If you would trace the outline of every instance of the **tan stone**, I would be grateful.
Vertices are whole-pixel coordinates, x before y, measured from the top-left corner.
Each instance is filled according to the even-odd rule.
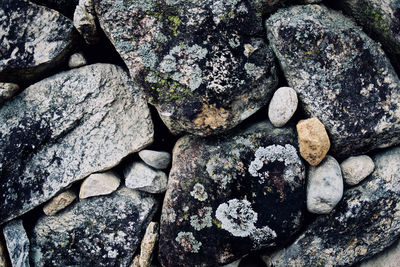
[[[5,247],[1,240],[0,241],[0,267],[7,267],[7,266]]]
[[[157,222],[151,222],[148,226],[146,230],[145,234],[141,243],[140,251],[140,255],[137,255],[134,259],[130,267],[149,267],[153,266],[151,265],[153,254],[154,248],[159,236],[159,223]]]
[[[92,174],[85,179],[82,184],[80,188],[79,197],[81,199],[90,197],[95,196],[112,194],[110,193],[114,192],[118,188],[120,184],[120,179],[111,171],[103,173],[98,173]]]
[[[48,202],[43,208],[44,213],[49,216],[55,215],[58,212],[66,207],[70,204],[75,200],[77,196],[76,195],[73,191],[69,190],[66,191],[61,193]]]
[[[328,135],[324,126],[317,118],[312,118],[308,119],[299,121],[296,127],[297,128],[300,151],[301,156],[312,166],[317,166],[325,157],[330,148],[330,141]]]

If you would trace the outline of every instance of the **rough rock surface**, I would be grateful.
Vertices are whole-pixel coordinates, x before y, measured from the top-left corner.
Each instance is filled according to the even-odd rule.
[[[97,173],[89,175],[82,183],[80,188],[79,197],[81,199],[90,197],[95,196],[106,195],[110,194],[115,191],[119,187],[120,183],[120,179],[113,171],[109,171],[104,173]]]
[[[269,105],[268,114],[269,119],[275,127],[281,127],[285,125],[291,118],[295,112],[297,108],[298,103],[297,94],[295,90],[289,87],[280,87],[274,94]]]
[[[134,263],[130,266],[133,267],[152,267],[151,263],[153,256],[154,249],[159,237],[159,223],[155,222],[151,222],[148,226],[146,230],[145,234],[141,243],[140,249],[140,253],[136,258],[135,256]]]
[[[310,167],[308,171],[307,182],[307,207],[310,212],[318,214],[329,214],[341,199],[343,195],[343,180],[340,165],[333,157],[327,155],[323,161],[316,167]]]
[[[140,157],[145,163],[154,168],[159,169],[166,169],[169,165],[171,162],[171,156],[169,152],[161,151],[145,150],[143,150],[138,153]]]
[[[396,241],[390,248],[375,256],[362,262],[362,263],[357,266],[359,267],[398,267],[399,265],[400,251],[400,241]]]
[[[100,39],[97,29],[96,22],[96,17],[92,0],[79,0],[79,4],[77,5],[74,13],[73,22],[75,27],[82,36],[87,44],[92,45],[98,43]]]
[[[322,6],[314,5],[305,5],[282,9],[269,18],[266,22],[268,37],[274,51],[278,58],[289,85],[298,92],[299,101],[309,117],[318,117],[329,132],[334,155],[347,156],[354,154],[360,154],[378,147],[384,147],[400,143],[400,82],[389,61],[379,44],[372,40],[351,20],[340,13]]]
[[[215,266],[229,263],[240,258],[251,251],[275,245],[278,242],[283,242],[300,228],[305,207],[305,192],[303,184],[305,179],[305,169],[296,149],[297,145],[294,130],[287,128],[275,128],[268,122],[262,122],[223,136],[206,139],[189,135],[179,139],[173,151],[173,164],[170,174],[168,188],[162,210],[159,257],[162,266]]]
[[[3,206],[0,210],[0,224],[25,212],[48,200],[72,182],[86,177],[92,173],[107,170],[119,163],[124,156],[142,149],[153,140],[153,126],[148,108],[139,90],[130,80],[127,74],[119,67],[107,64],[95,64],[61,73],[32,85],[10,101],[6,102],[0,109],[0,202]]]
[[[11,83],[4,83],[0,82],[0,105],[4,103],[7,100],[13,97],[18,92],[20,88],[17,84]]]
[[[370,157],[366,155],[363,155],[359,156],[351,157],[347,159],[340,164],[342,171],[343,177],[346,183],[350,185],[355,185],[362,181],[364,179],[373,172],[375,166],[374,163]]]
[[[6,250],[5,246],[2,241],[1,239],[0,242],[0,267],[7,267]]]
[[[155,170],[143,163],[139,162],[134,162],[124,170],[125,181],[125,185],[130,188],[139,190],[151,193],[161,193],[166,191],[167,187],[168,177],[164,172],[159,170]]]
[[[15,220],[8,223],[4,226],[3,231],[6,242],[7,248],[12,266],[25,267],[30,267],[29,260],[29,250],[30,244],[25,230],[22,223],[22,220]]]
[[[43,211],[46,215],[50,216],[54,215],[61,210],[62,210],[72,203],[77,197],[77,195],[72,190],[68,190],[66,191],[61,193],[52,199],[43,207]]]
[[[72,47],[75,36],[75,32],[72,21],[53,10],[30,3],[27,1],[3,1],[0,10],[0,34],[2,37],[0,51],[0,81],[12,82],[29,81],[37,79],[41,77],[50,69],[55,67],[63,61]]]
[[[29,0],[32,2],[45,6],[58,11],[63,14],[69,18],[72,18],[75,9],[77,4],[79,3],[79,0]]]
[[[70,68],[74,68],[81,67],[88,64],[85,58],[82,53],[75,53],[69,57],[68,65]]]
[[[156,209],[156,200],[149,195],[125,187],[112,194],[98,198],[92,198],[84,199],[71,206],[64,211],[55,216],[47,216],[41,217],[33,229],[32,242],[30,257],[35,266],[127,266],[130,262],[144,232]]]
[[[222,1],[206,0],[197,1],[187,0],[149,0],[135,1],[113,0],[94,0],[96,12],[101,26],[125,62],[132,76],[142,84],[148,101],[155,105],[162,119],[173,133],[185,131],[199,135],[206,135],[218,133],[233,127],[251,115],[267,103],[277,84],[277,79],[273,54],[263,40],[262,17],[264,7],[268,1],[253,0],[249,1],[239,0]]]
[[[400,146],[381,153],[373,157],[376,166],[375,170],[364,183],[345,192],[343,200],[338,204],[331,214],[318,217],[292,245],[272,256],[273,266],[280,267],[292,266],[296,267],[305,266],[350,266],[383,250],[399,238],[400,232]]]

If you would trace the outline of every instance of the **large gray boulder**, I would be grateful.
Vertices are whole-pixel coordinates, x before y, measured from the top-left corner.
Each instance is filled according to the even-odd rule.
[[[55,216],[44,216],[39,219],[33,230],[31,241],[31,260],[35,266],[128,266],[136,249],[140,245],[140,241],[146,228],[157,208],[157,201],[149,195],[126,188],[122,188],[110,195],[90,198],[82,200]]]
[[[26,212],[50,199],[68,185],[93,173],[107,170],[118,164],[126,155],[141,150],[153,141],[153,126],[147,104],[144,100],[140,91],[131,81],[128,75],[119,67],[107,64],[95,64],[61,73],[41,81],[29,87],[23,92],[0,108],[0,202],[3,206],[0,210],[0,224]]]
[[[224,1],[204,0],[200,1],[184,0],[167,0],[155,1],[151,0],[135,1],[113,0],[94,0],[96,12],[101,26],[130,70],[130,74],[142,85],[148,101],[155,106],[164,122],[174,134],[184,131],[200,135],[208,135],[222,132],[235,126],[267,103],[277,84],[274,56],[262,37],[262,18],[264,7],[267,2],[258,0],[246,1],[242,0]]]
[[[295,6],[285,9],[281,9],[266,21],[266,26],[269,40],[278,58],[289,85],[297,91],[301,105],[309,117],[316,117],[321,121],[328,131],[332,145],[332,154],[342,156],[369,151],[379,147],[386,147],[400,143],[400,81],[388,59],[378,43],[369,38],[353,21],[338,12],[319,5],[307,5],[305,6]]]
[[[45,7],[36,5],[24,0],[7,0],[2,2],[0,9],[0,34],[1,38],[0,55],[0,81],[13,82],[27,82],[41,78],[50,70],[54,68],[65,60],[73,46],[74,41],[76,34],[72,21],[55,11]]]

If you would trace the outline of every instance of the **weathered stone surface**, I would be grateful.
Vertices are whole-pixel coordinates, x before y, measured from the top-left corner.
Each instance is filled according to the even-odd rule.
[[[171,156],[169,152],[161,151],[145,150],[143,150],[138,153],[140,157],[145,163],[154,168],[159,169],[166,169],[169,165],[171,162]]]
[[[373,257],[364,261],[360,264],[359,263],[358,267],[398,267],[399,265],[400,251],[400,241],[396,241],[389,249],[387,249],[381,253],[376,255]]]
[[[0,267],[6,267],[8,266],[6,256],[5,246],[2,241],[1,239],[0,241]]]
[[[79,4],[77,5],[74,13],[73,22],[75,27],[82,36],[87,44],[91,45],[99,42],[100,38],[97,30],[96,21],[96,17],[92,0],[79,0]]]
[[[333,157],[327,155],[318,167],[310,167],[308,172],[307,183],[307,207],[310,212],[318,214],[329,214],[341,199],[343,195],[343,180],[340,165]]]
[[[375,166],[374,163],[370,157],[366,155],[363,155],[359,156],[351,157],[342,162],[340,166],[341,166],[343,177],[346,183],[350,185],[355,185],[362,181],[364,179],[373,172]]]
[[[297,91],[299,100],[308,116],[319,118],[326,128],[330,136],[333,154],[347,157],[351,155],[363,153],[379,147],[384,147],[400,143],[400,82],[384,52],[378,44],[370,38],[351,20],[340,13],[322,6],[314,5],[292,7],[280,10],[267,20],[266,25],[268,36],[273,49],[279,60],[289,85]]]
[[[54,215],[61,210],[62,210],[72,203],[77,197],[77,196],[72,190],[68,190],[66,191],[61,193],[52,199],[43,207],[43,211],[46,215],[50,216]]]
[[[7,100],[11,98],[15,95],[16,95],[20,88],[17,84],[11,83],[4,83],[0,82],[0,105],[6,101]]]
[[[0,81],[12,82],[29,81],[37,79],[41,77],[49,70],[55,67],[62,62],[73,45],[75,33],[72,21],[53,10],[30,3],[28,1],[12,0],[10,1],[3,1],[0,10],[0,34],[2,37],[0,51]]]
[[[310,118],[312,119],[300,120],[296,126],[298,136],[300,151],[301,156],[312,166],[316,166],[323,160],[330,148],[330,140],[325,128],[323,124],[316,118]]]
[[[399,238],[400,230],[400,146],[381,153],[373,157],[376,166],[375,170],[364,183],[345,192],[343,200],[338,204],[331,214],[318,217],[292,245],[272,256],[272,265],[277,267],[296,266],[350,266],[381,251]]]
[[[300,228],[305,207],[305,191],[303,187],[305,173],[305,169],[296,149],[297,145],[294,130],[287,128],[275,128],[268,122],[261,122],[244,130],[240,130],[220,137],[208,138],[185,136],[178,141],[173,152],[173,164],[169,178],[169,184],[162,210],[159,259],[163,266],[213,266],[225,264],[240,258],[251,251],[275,245],[279,242],[283,242]]]
[[[114,172],[110,171],[103,173],[97,173],[89,175],[83,182],[80,187],[79,198],[81,199],[90,197],[95,196],[106,195],[110,194],[115,191],[119,187],[120,183],[120,179]]]
[[[30,267],[29,260],[29,250],[30,244],[25,230],[22,223],[22,220],[15,220],[6,224],[3,229],[3,233],[6,241],[6,243],[12,266]]]
[[[50,8],[56,10],[66,16],[72,19],[74,11],[76,6],[79,2],[79,0],[30,0],[30,2],[33,2]]]
[[[291,118],[295,112],[297,108],[298,103],[297,94],[295,90],[289,87],[280,87],[274,94],[269,105],[268,114],[269,119],[275,127],[281,127],[285,125]]]
[[[155,170],[143,163],[139,162],[133,162],[131,165],[124,169],[125,183],[126,186],[133,189],[137,189],[143,191],[151,193],[161,193],[166,191],[167,187],[168,177],[164,172],[159,170]]]
[[[131,267],[151,267],[151,260],[152,262],[154,248],[159,237],[159,223],[155,222],[151,222],[148,226],[146,230],[145,234],[141,243],[140,251],[140,255],[138,255],[135,259],[133,264],[131,264]]]
[[[34,228],[31,240],[32,246],[30,257],[35,266],[127,266],[131,260],[143,234],[157,207],[156,199],[147,194],[132,190],[128,188],[123,188],[110,195],[97,198],[90,198],[81,200],[55,216],[45,216],[40,218]]]
[[[107,64],[95,64],[61,73],[30,86],[15,98],[5,103],[0,109],[0,202],[3,206],[0,210],[0,224],[25,212],[50,199],[72,182],[84,178],[94,172],[104,171],[116,165],[127,155],[140,150],[153,141],[153,126],[148,108],[139,90],[130,80],[127,74],[119,67]]]
[[[82,53],[75,53],[69,57],[68,65],[70,68],[74,68],[81,67],[88,64],[85,58]]]
[[[143,86],[149,102],[156,106],[162,119],[173,133],[185,131],[199,135],[208,135],[221,132],[233,127],[267,104],[271,95],[277,84],[277,80],[273,54],[262,38],[262,16],[264,7],[268,1],[253,0],[249,1],[240,0],[224,1],[204,0],[200,1],[184,0],[163,0],[159,1],[147,0],[140,1],[108,0],[95,0],[95,9],[101,26],[129,68],[131,75]]]

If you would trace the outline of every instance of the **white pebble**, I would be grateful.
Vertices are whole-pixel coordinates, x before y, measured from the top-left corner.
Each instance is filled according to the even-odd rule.
[[[369,156],[365,155],[361,155],[361,156],[350,157],[341,163],[341,167],[343,175],[343,177],[346,183],[350,185],[355,185],[362,181],[363,180],[374,171],[375,165],[373,161]]]
[[[269,105],[268,114],[269,119],[275,127],[281,127],[285,125],[291,118],[295,112],[297,108],[298,102],[297,94],[295,90],[289,87],[280,87],[274,94]]]

